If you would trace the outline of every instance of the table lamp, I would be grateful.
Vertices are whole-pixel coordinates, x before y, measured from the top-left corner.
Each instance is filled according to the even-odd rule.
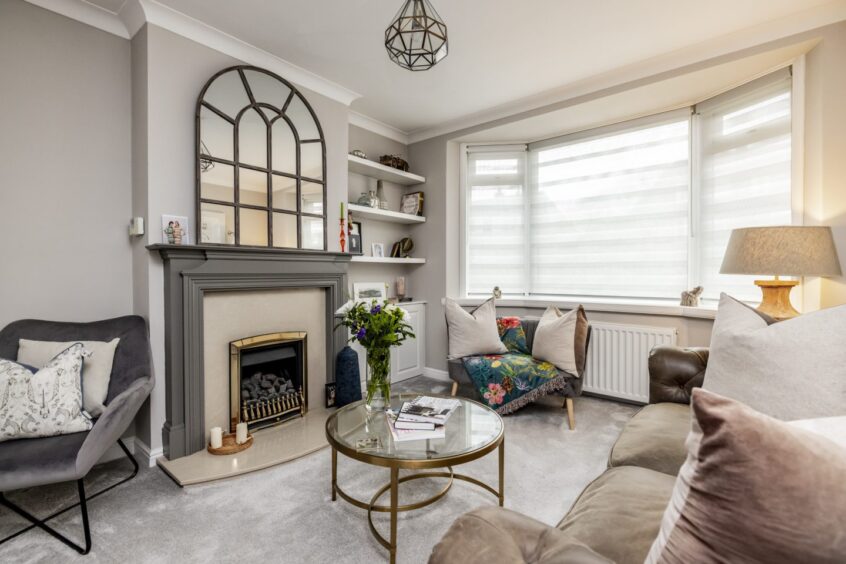
[[[763,298],[758,310],[778,320],[795,317],[800,313],[790,304],[790,290],[800,282],[796,280],[780,280],[778,276],[834,276],[842,274],[830,227],[824,226],[774,226],[736,229],[732,231],[720,270],[722,274],[775,275],[774,280],[756,280],[755,284],[762,289]]]

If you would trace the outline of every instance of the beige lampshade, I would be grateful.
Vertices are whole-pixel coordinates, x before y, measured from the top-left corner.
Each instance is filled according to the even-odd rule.
[[[726,274],[774,275],[797,276],[834,276],[842,274],[830,227],[824,226],[776,226],[770,227],[742,228],[733,230],[725,253],[720,272]]]

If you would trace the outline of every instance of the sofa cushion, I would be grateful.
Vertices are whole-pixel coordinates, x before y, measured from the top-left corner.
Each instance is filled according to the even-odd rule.
[[[0,359],[0,442],[13,439],[44,437],[77,433],[90,430],[93,426],[90,417],[82,411],[83,395],[81,383],[84,358],[89,354],[81,343],[75,343],[58,354],[43,367],[34,373],[24,366],[10,360]]]
[[[702,388],[739,401],[762,413],[786,421],[801,419],[846,415],[846,349],[843,345],[843,336],[846,332],[846,306],[838,306],[809,313],[770,325],[748,306],[722,293],[713,329],[709,359]]]
[[[448,359],[459,358],[473,355],[505,353],[509,351],[500,339],[496,318],[496,309],[494,299],[489,299],[471,312],[467,312],[454,300],[446,297],[445,308],[445,314],[447,326],[449,350]]]
[[[107,342],[97,341],[77,341],[61,342],[20,339],[17,358],[18,362],[38,367],[46,366],[51,359],[77,342],[82,343],[83,347],[92,354],[84,360],[82,373],[83,407],[93,417],[99,417],[105,409],[105,402],[107,398],[115,352],[121,339],[116,338]]]
[[[733,562],[768,564],[802,562],[841,564],[846,556],[846,489],[842,483],[846,472],[846,449],[806,428],[798,428],[762,414],[739,402],[699,389],[693,391],[691,432],[687,441],[688,456],[679,474],[657,538],[649,554],[648,563]],[[819,422],[836,428],[846,417]]]
[[[456,520],[442,539],[434,548],[429,560],[429,564],[449,564],[459,562],[466,564],[515,564],[529,562],[536,564],[556,564],[565,562],[569,564],[610,564],[610,561],[600,556],[586,546],[567,538],[558,530],[524,515],[498,507],[484,507],[463,515]]]
[[[644,406],[626,425],[611,451],[608,464],[612,467],[625,466],[636,466],[661,472],[675,476],[686,458],[685,440],[690,428],[690,406],[673,403],[661,403]]]
[[[660,528],[662,516],[671,496],[675,480],[674,476],[647,469],[634,467],[616,467],[607,470],[584,490],[558,528],[571,539],[584,544],[600,555],[619,564],[642,564]]]

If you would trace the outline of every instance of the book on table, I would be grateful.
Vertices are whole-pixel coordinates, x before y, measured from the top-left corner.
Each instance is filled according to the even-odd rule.
[[[445,426],[433,426],[429,429],[405,429],[396,427],[397,419],[397,414],[388,410],[386,413],[386,421],[394,441],[401,442],[419,440],[441,439],[445,438]]]
[[[408,402],[404,402],[400,409],[398,421],[433,423],[435,426],[444,425],[450,416],[460,405],[459,400],[426,396],[419,396]]]

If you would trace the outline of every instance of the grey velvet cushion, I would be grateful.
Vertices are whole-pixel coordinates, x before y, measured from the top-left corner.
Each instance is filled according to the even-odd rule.
[[[686,459],[685,441],[690,429],[690,406],[674,403],[661,403],[644,406],[626,425],[612,449],[609,458],[609,467],[635,466],[649,469],[675,476]]]
[[[632,467],[618,467],[609,469],[586,488],[558,527],[568,538],[585,545],[598,554],[618,564],[642,564],[660,528],[662,516],[671,496],[675,480],[674,476],[642,468]]]
[[[484,507],[468,513],[456,519],[444,537],[434,548],[429,560],[429,564],[517,564],[522,563],[545,564],[610,564],[610,561],[600,556],[586,546],[567,538],[558,530],[519,513],[498,507]]]
[[[149,338],[145,320],[137,316],[126,316],[108,320],[88,323],[76,323],[29,320],[13,322],[0,331],[0,357],[15,360],[20,338],[45,341],[65,341],[78,340],[109,341],[114,338],[121,338],[115,354],[105,410],[90,431],[57,437],[15,440],[0,443],[0,491],[4,491],[82,478],[126,430],[153,387],[153,378]]]

